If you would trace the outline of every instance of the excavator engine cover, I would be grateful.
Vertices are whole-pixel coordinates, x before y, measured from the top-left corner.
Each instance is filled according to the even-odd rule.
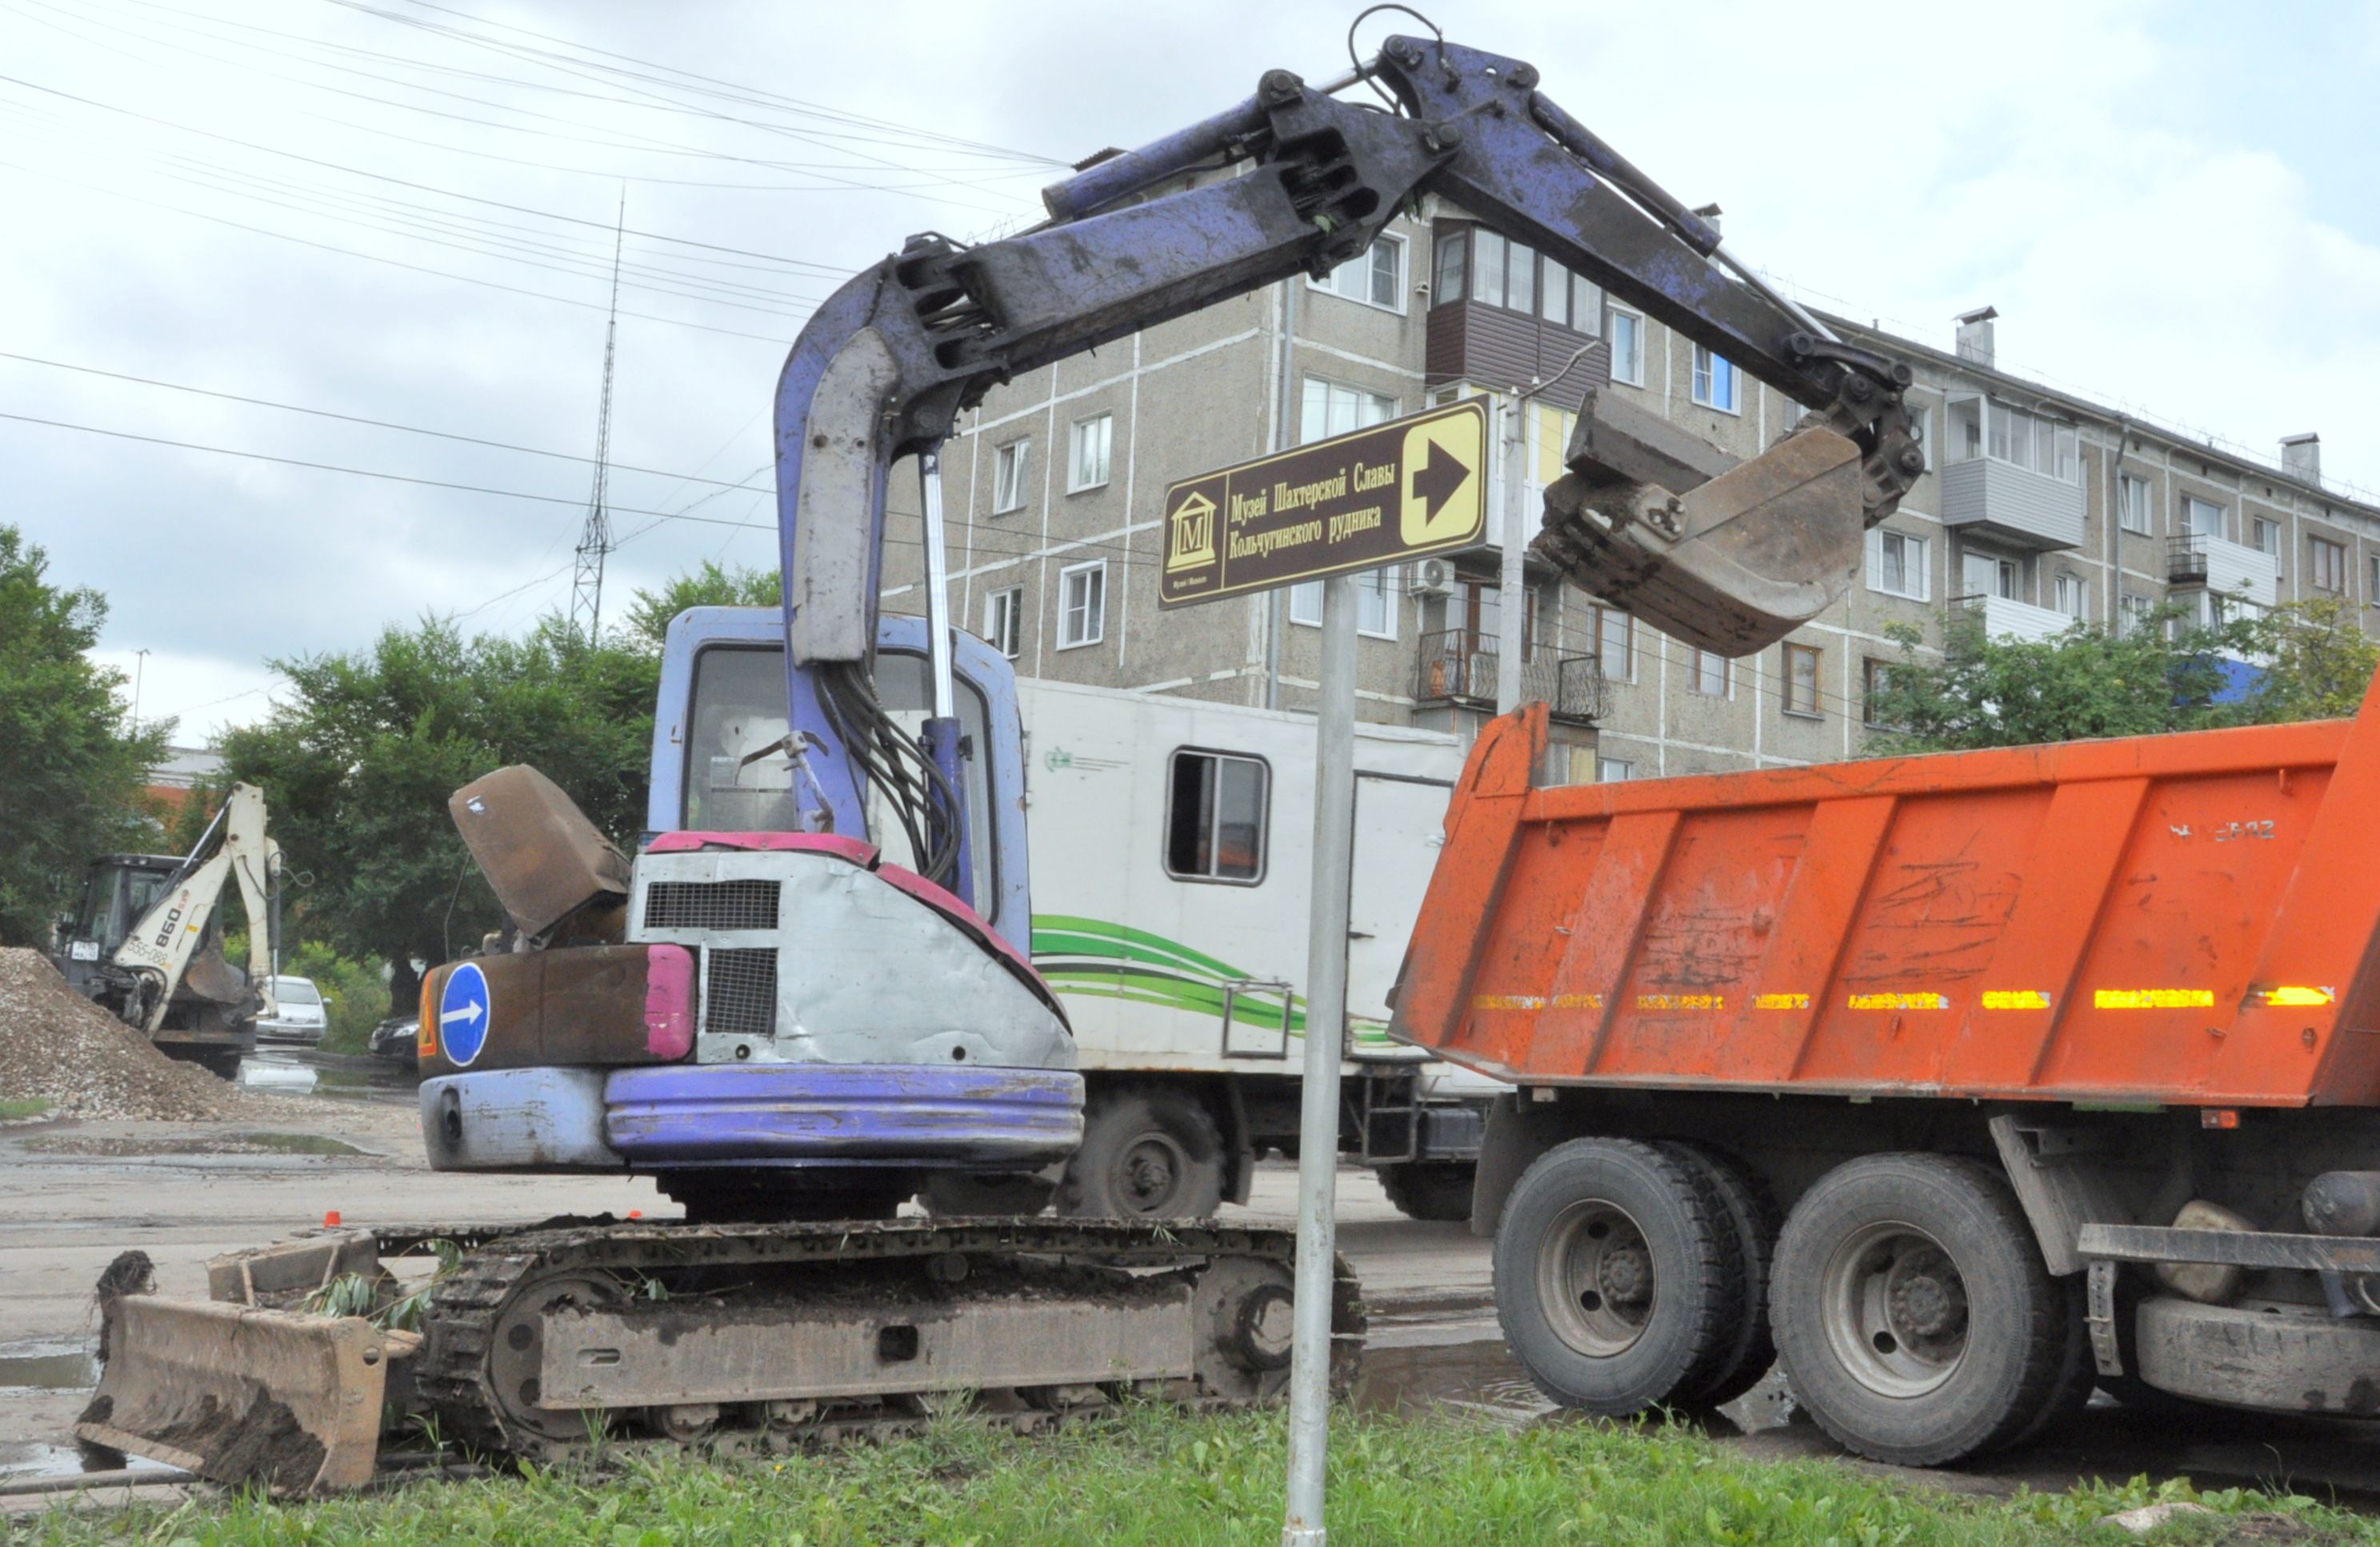
[[[1533,549],[1573,581],[1688,644],[1731,658],[1750,654],[1780,639],[1841,597],[1860,565],[1864,527],[1861,452],[1852,441],[1829,429],[1807,425],[1746,463],[1605,392],[1588,393],[1566,456],[1569,472],[1546,489],[1543,528]]]
[[[450,814],[463,840],[505,912],[523,934],[536,937],[583,906],[605,898],[623,899],[629,889],[629,862],[555,783],[533,767],[514,765],[493,771],[457,790],[449,800]]]

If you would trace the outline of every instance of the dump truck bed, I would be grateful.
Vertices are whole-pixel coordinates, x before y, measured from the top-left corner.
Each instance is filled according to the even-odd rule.
[[[1546,726],[1541,705],[1493,723],[1476,743],[1447,818],[1448,835],[1407,957],[1391,1031],[1448,1058],[1524,1083],[2274,1106],[2373,1104],[2380,1094],[2380,1021],[2371,970],[2380,912],[2380,721],[2369,707],[2358,719],[1874,760],[1754,773],[1535,789]]]

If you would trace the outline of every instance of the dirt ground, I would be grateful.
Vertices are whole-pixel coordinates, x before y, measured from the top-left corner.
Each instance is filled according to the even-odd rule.
[[[154,1259],[160,1293],[202,1297],[207,1258],[321,1225],[332,1210],[348,1226],[527,1223],[562,1213],[675,1215],[648,1180],[432,1174],[424,1162],[412,1104],[385,1091],[380,1100],[250,1099],[237,1119],[200,1123],[52,1120],[0,1125],[0,1479],[73,1468],[69,1427],[84,1398],[80,1372],[96,1335],[91,1288],[116,1252],[137,1247]],[[1379,1409],[1440,1403],[1528,1422],[1550,1412],[1502,1344],[1494,1317],[1488,1245],[1460,1225],[1419,1224],[1396,1214],[1367,1172],[1347,1166],[1340,1176],[1340,1244],[1364,1284],[1372,1328],[1358,1402]],[[2188,1474],[2205,1487],[2271,1483],[2345,1503],[2380,1505],[2380,1426],[2213,1414],[2190,1423],[2139,1424],[2101,1398],[2066,1431],[2023,1452],[1956,1473],[1904,1474],[1939,1487],[1991,1493],[2063,1488],[2083,1479]],[[1839,1454],[1815,1427],[1796,1420],[1782,1382],[1774,1378],[1707,1424],[1755,1454],[1777,1458]],[[1293,1213],[1294,1169],[1273,1164],[1261,1169],[1250,1207],[1229,1214],[1287,1222]],[[41,1499],[0,1500],[0,1513],[40,1505]]]

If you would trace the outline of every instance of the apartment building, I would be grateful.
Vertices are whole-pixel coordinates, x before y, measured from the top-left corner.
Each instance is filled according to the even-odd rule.
[[[1318,669],[1319,586],[1163,611],[1156,602],[1164,488],[1175,479],[1474,393],[1525,393],[1520,465],[1494,470],[1488,508],[1500,511],[1504,477],[1522,477],[1529,502],[1555,477],[1585,389],[1606,387],[1745,458],[1799,417],[1800,406],[1531,248],[1436,199],[1326,279],[1287,281],[1014,380],[965,416],[942,457],[954,615],[1014,659],[1021,674],[1294,709],[1310,707]],[[2043,638],[2079,619],[2119,625],[2172,598],[2202,613],[2325,594],[2358,597],[2369,627],[2380,623],[2380,506],[2324,485],[2315,436],[2292,437],[2273,465],[1998,369],[1991,308],[1961,317],[1943,349],[1830,317],[1839,332],[1909,361],[1930,468],[1890,519],[1870,535],[1864,580],[1817,620],[1757,656],[1731,660],[1685,647],[1531,564],[1523,680],[1553,711],[1552,780],[1646,777],[1823,761],[1859,754],[1874,676],[1901,656],[1885,630],[1899,622],[1938,640],[1947,607],[1980,607],[1993,633]],[[1368,720],[1470,731],[1493,708],[1499,634],[1499,550],[1494,544],[1366,576],[1361,594],[1357,712]],[[922,610],[915,489],[896,478],[884,605]]]

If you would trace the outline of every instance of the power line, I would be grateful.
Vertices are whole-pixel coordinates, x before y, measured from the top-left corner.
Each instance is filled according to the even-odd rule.
[[[590,309],[608,309],[602,305],[339,247],[109,188],[79,182],[77,187],[214,224],[337,254],[514,294]],[[791,345],[787,339],[660,315],[624,310],[621,315],[764,343],[782,349]],[[0,161],[0,165],[52,180],[67,180],[51,174],[13,163]]]
[[[506,199],[493,199],[476,193],[464,193],[456,188],[442,188],[434,183],[421,183],[379,172],[368,172],[360,166],[348,166],[341,162],[329,162],[273,145],[265,145],[202,128],[194,128],[188,124],[181,124],[109,103],[99,103],[91,98],[79,98],[69,91],[59,91],[54,86],[40,86],[32,81],[22,81],[15,76],[0,76],[0,82],[31,91],[106,112],[178,133],[187,133],[212,140],[222,140],[223,145],[238,145],[239,150],[255,150],[267,155],[277,155],[292,162],[305,162],[306,166],[321,166],[328,172],[346,172],[346,175],[370,179],[375,183],[389,183],[396,188],[411,188],[416,193],[432,193],[476,205],[487,205],[494,210],[511,210],[516,214],[528,214],[574,226],[602,228],[602,223],[553,210],[540,210],[532,205],[518,205]],[[710,252],[732,252],[739,257],[757,257],[797,269],[808,269],[812,273],[842,280],[844,269],[795,257],[784,257],[774,252],[756,252],[748,248],[733,248],[679,236],[670,236],[662,231],[640,231],[632,227],[628,235],[662,243],[675,243],[686,248],[703,248]]]
[[[577,507],[585,505],[583,500],[337,465],[138,433],[0,410],[0,419],[72,430],[173,448],[197,451],[298,467],[364,477],[415,485]],[[774,528],[635,507],[613,506],[616,512],[711,525],[751,526],[765,530]]]
[[[382,419],[295,405],[1,350],[0,358],[237,403],[522,453],[588,465],[593,458]],[[621,471],[721,486],[724,489],[752,487],[747,480],[735,483],[688,474],[613,463],[613,466]]]

